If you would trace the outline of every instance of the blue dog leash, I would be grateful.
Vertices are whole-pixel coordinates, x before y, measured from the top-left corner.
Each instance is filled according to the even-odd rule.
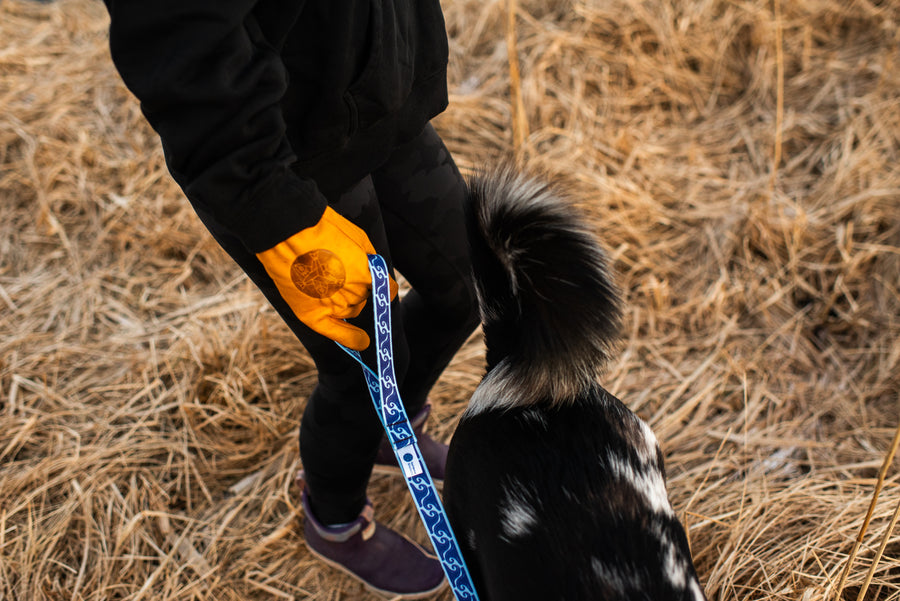
[[[366,365],[358,352],[337,343],[362,366],[371,397],[396,457],[432,544],[437,553],[451,588],[458,601],[478,600],[477,594],[434,484],[426,466],[399,395],[393,363],[390,310],[389,276],[386,263],[380,255],[369,255],[369,265],[372,276],[378,373]]]

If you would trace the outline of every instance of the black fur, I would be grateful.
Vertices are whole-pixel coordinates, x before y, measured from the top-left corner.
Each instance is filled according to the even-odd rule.
[[[468,209],[469,232],[486,345],[487,371],[451,441],[443,493],[448,514],[482,601],[622,600],[699,601],[704,598],[691,561],[686,535],[666,496],[662,453],[649,427],[596,382],[617,335],[621,315],[619,299],[608,272],[604,253],[578,211],[544,184],[507,168],[471,181]]]

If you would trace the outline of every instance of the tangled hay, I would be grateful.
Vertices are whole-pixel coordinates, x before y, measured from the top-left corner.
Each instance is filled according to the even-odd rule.
[[[672,500],[687,526],[697,567],[710,599],[803,600],[900,599],[900,534],[891,527],[900,499],[900,476],[890,451],[900,416],[900,7],[896,0],[745,0],[521,0],[515,22],[521,78],[510,95],[506,1],[445,0],[451,44],[451,107],[435,123],[464,171],[509,153],[574,187],[611,251],[628,304],[626,336],[604,383],[651,424],[665,447]],[[316,378],[311,362],[258,293],[206,234],[166,172],[157,140],[113,70],[106,47],[106,16],[99,2],[65,0],[52,4],[7,0],[0,4],[0,444],[0,599],[17,600],[280,599],[369,599],[363,588],[312,558],[301,543],[293,475],[298,467],[296,433],[304,401]],[[477,336],[466,345],[434,390],[436,435],[446,439],[480,376],[482,351]],[[402,481],[375,477],[370,492],[382,520],[425,541]],[[512,106],[524,108],[513,136]]]

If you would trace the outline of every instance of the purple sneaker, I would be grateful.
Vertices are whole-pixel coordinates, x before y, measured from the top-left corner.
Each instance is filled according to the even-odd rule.
[[[416,440],[430,475],[436,485],[442,485],[444,477],[448,446],[435,440],[425,432],[425,423],[431,410],[431,404],[427,403],[415,416],[410,418],[410,423],[413,428]],[[393,450],[386,436],[384,436],[376,456],[373,472],[379,474],[401,475],[401,470],[398,464]]]
[[[304,528],[305,542],[312,553],[326,563],[356,578],[372,591],[396,599],[418,599],[429,596],[441,590],[446,583],[439,560],[413,541],[374,520],[372,503],[367,503],[359,517],[349,524],[331,527],[319,523],[310,510],[307,492],[304,487],[301,503],[305,513]]]

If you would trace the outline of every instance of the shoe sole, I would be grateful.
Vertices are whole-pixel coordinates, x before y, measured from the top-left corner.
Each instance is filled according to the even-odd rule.
[[[350,576],[355,580],[371,591],[386,598],[393,599],[420,599],[425,598],[439,592],[448,585],[446,577],[437,586],[430,590],[421,592],[409,593],[402,593],[389,591],[377,588],[364,580],[344,566],[322,555],[313,549],[309,544],[304,541],[305,546],[310,552],[314,556],[324,563]]]

